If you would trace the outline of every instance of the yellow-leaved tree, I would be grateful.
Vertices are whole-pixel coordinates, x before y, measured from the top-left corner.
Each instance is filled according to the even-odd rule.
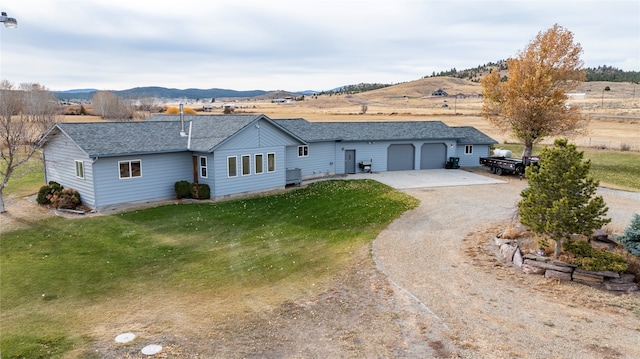
[[[524,144],[523,156],[531,156],[533,145],[547,137],[558,136],[570,136],[584,132],[589,119],[581,115],[579,106],[567,106],[567,93],[576,89],[585,79],[585,73],[582,69],[583,63],[580,58],[582,51],[580,44],[573,41],[573,33],[556,24],[552,28],[538,34],[535,39],[528,44],[524,51],[518,53],[516,57],[507,60],[508,73],[506,81],[502,80],[498,71],[493,71],[482,79],[483,97],[482,116],[504,132],[511,131],[512,135]]]
[[[165,113],[173,115],[181,113],[180,112],[179,107],[171,106],[173,107],[168,107]],[[196,112],[193,108],[187,107],[183,107],[183,113],[185,114],[192,115],[197,114],[197,110]]]

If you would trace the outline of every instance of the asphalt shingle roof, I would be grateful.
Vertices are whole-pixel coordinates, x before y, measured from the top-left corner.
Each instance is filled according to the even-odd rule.
[[[332,140],[353,141],[413,140],[434,139],[455,139],[463,137],[452,128],[440,121],[391,122],[309,122],[303,119],[275,119],[274,121],[309,142],[316,142]]]
[[[103,122],[81,123],[61,123],[56,126],[71,138],[89,157],[96,157],[190,151],[211,151],[230,137],[244,128],[261,119],[272,121],[294,136],[305,142],[340,141],[390,141],[433,140],[456,139],[458,143],[471,144],[493,144],[497,142],[471,126],[450,127],[440,121],[388,122],[309,122],[303,119],[280,119],[272,120],[264,115],[184,115],[184,129],[186,133],[191,132],[191,136],[181,136],[180,115],[155,115],[142,122]]]
[[[472,126],[460,126],[458,127],[452,127],[456,132],[456,133],[463,138],[458,139],[458,143],[469,144],[496,144],[500,143]]]
[[[80,123],[61,123],[56,126],[71,138],[88,156],[93,157],[127,155],[184,151],[187,146],[187,137],[180,137],[180,122],[160,122],[102,122]]]

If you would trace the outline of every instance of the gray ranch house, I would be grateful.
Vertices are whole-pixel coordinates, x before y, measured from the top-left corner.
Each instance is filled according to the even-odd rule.
[[[443,168],[450,157],[458,158],[460,167],[479,165],[479,157],[489,156],[491,145],[498,143],[473,127],[451,127],[439,121],[393,122],[310,122],[303,119],[271,119],[264,115],[155,115],[139,122],[60,123],[54,126],[40,141],[44,157],[46,182],[55,181],[67,188],[77,189],[85,205],[96,210],[125,203],[141,203],[175,198],[174,183],[181,180],[210,185],[212,199],[282,188],[289,184],[300,184],[302,180],[320,177],[372,171],[376,172]]]

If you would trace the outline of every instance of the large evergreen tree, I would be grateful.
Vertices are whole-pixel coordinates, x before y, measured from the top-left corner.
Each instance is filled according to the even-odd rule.
[[[518,204],[521,223],[527,226],[536,233],[547,235],[556,241],[555,258],[559,256],[563,240],[567,239],[573,234],[591,235],[592,231],[611,221],[605,217],[608,210],[602,197],[595,195],[599,182],[588,176],[590,168],[590,161],[583,160],[584,152],[577,151],[575,144],[569,144],[566,139],[556,139],[552,148],[544,148],[540,156],[539,166],[529,166],[526,171],[529,186],[521,192],[521,199]]]

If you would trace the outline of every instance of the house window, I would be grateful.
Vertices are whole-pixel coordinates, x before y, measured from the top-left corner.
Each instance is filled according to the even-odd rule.
[[[137,177],[141,177],[141,160],[134,160],[132,161],[122,161],[118,162],[119,168],[119,175],[120,179],[123,179]]]
[[[203,156],[199,157],[199,165],[200,177],[203,178],[207,178],[207,158],[206,156]]]
[[[471,145],[465,145],[465,155],[469,155],[473,154],[473,146]]]
[[[251,166],[250,155],[242,155],[241,159],[242,163],[242,174],[243,176],[250,175],[251,171],[250,164]]]
[[[82,179],[84,179],[84,169],[83,162],[78,160],[76,160],[75,163],[75,169],[76,177]]]
[[[254,159],[255,174],[259,174],[263,173],[264,169],[263,164],[263,154],[255,154]]]
[[[229,156],[231,157],[227,157],[228,167],[228,177],[236,177],[237,175],[237,157],[235,156]]]
[[[267,172],[275,172],[276,170],[276,160],[275,153],[268,153],[267,158]]]
[[[298,157],[307,157],[308,155],[308,146],[304,145],[302,146],[298,146]]]

